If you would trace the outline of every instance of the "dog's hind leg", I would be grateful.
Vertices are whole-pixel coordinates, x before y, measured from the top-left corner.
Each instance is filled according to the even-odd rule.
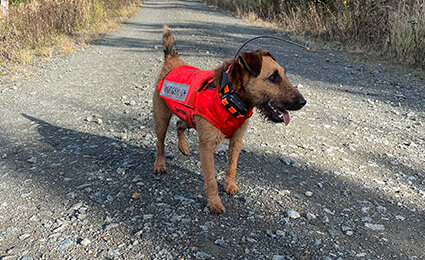
[[[186,156],[190,154],[189,148],[185,136],[185,130],[190,127],[183,121],[181,120],[178,120],[176,124],[176,127],[178,139],[178,147],[182,154],[186,155]]]
[[[233,135],[230,139],[229,142],[228,159],[228,163],[225,180],[224,184],[224,188],[227,193],[232,194],[236,194],[239,190],[236,184],[236,171],[238,158],[242,147],[244,132],[245,134],[248,124],[248,119]]]
[[[157,89],[156,89],[153,96],[153,116],[155,124],[155,131],[157,138],[157,142],[156,146],[157,148],[156,155],[156,159],[154,165],[154,172],[158,174],[161,173],[165,173],[166,171],[164,152],[164,146],[165,138],[169,124],[172,114],[172,112],[166,104],[164,100],[160,97]]]

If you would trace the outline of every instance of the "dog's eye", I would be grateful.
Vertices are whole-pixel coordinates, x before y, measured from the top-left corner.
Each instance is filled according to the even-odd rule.
[[[270,76],[269,75],[268,80],[272,82],[276,82],[277,76],[276,78],[276,74],[275,76],[274,74]]]

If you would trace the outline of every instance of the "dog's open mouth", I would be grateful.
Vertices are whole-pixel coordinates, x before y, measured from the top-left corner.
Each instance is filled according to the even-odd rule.
[[[290,122],[290,118],[289,114],[286,110],[277,108],[277,107],[273,105],[269,102],[266,103],[262,105],[264,115],[270,119],[272,121],[278,123],[282,122],[286,125],[288,125]]]

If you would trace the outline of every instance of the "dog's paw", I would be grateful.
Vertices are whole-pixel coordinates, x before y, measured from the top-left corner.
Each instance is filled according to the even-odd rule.
[[[167,171],[165,166],[163,167],[154,168],[154,173],[157,174],[165,174]]]
[[[188,148],[188,144],[185,140],[183,141],[179,141],[178,146],[178,147],[180,151],[183,155],[188,156],[190,153],[189,146]]]
[[[226,192],[233,195],[237,193],[239,190],[235,182],[225,182],[224,188]]]
[[[157,174],[162,174],[166,173],[167,169],[166,171],[166,167],[165,164],[159,164],[155,163],[154,168],[154,173]]]
[[[219,197],[216,197],[216,198],[208,200],[207,206],[209,209],[211,213],[216,214],[220,214],[225,212],[225,207],[223,206]]]

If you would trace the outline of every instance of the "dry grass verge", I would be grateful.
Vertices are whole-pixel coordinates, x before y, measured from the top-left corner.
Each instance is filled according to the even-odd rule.
[[[118,23],[128,18],[138,11],[143,0],[15,0],[11,0],[8,17],[2,17],[0,14],[0,64],[3,68],[11,64],[26,64],[31,63],[34,57],[50,57],[56,52],[69,52],[74,50],[78,45],[83,44],[98,37],[103,34],[108,32],[117,27]],[[6,73],[0,71],[0,75]]]
[[[242,17],[255,18],[270,22],[283,29],[308,36],[312,36],[320,41],[336,41],[349,46],[361,46],[364,52],[372,51],[395,58],[419,67],[425,68],[425,0],[289,0],[203,0],[209,3],[231,12]]]

